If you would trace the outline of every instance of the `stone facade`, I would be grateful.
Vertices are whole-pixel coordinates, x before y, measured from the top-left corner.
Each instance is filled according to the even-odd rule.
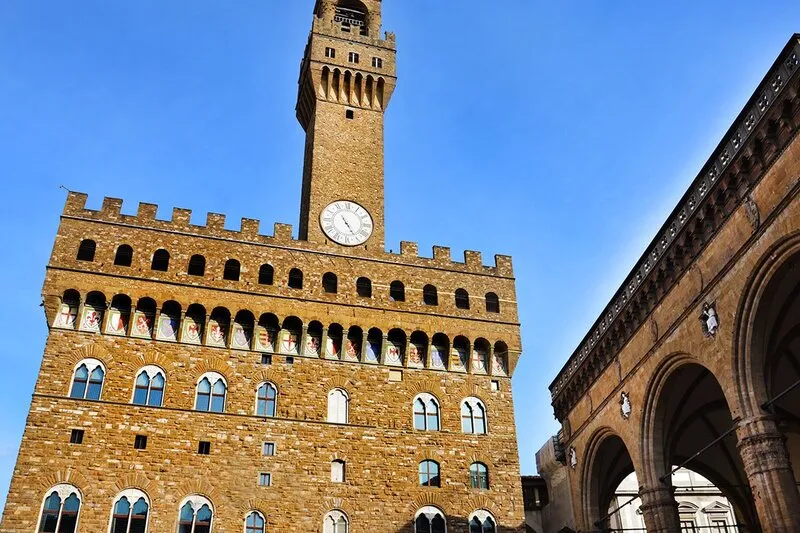
[[[720,489],[732,506],[740,531],[800,532],[800,499],[798,489],[800,459],[798,325],[800,321],[798,263],[800,244],[800,94],[800,35],[792,37],[757,90],[625,282],[551,386],[555,414],[562,423],[560,479],[565,472],[573,506],[554,517],[553,532],[567,526],[585,532],[610,527],[609,505],[620,482],[635,470],[644,521],[649,532],[679,532],[681,518],[670,475],[674,467],[683,466],[700,473]]]
[[[403,242],[399,254],[386,253],[383,244],[383,114],[394,84],[394,38],[379,39],[380,1],[364,2],[318,2],[300,81],[298,116],[308,135],[299,239],[293,239],[291,226],[276,223],[273,235],[261,235],[258,220],[244,219],[238,231],[226,229],[224,215],[209,214],[205,226],[191,225],[189,210],[175,209],[170,220],[156,220],[156,205],[140,204],[135,215],[122,214],[122,200],[107,198],[99,211],[85,209],[86,195],[68,194],[43,286],[43,307],[50,330],[0,530],[4,532],[37,532],[45,499],[56,489],[63,492],[61,520],[66,520],[64,501],[72,491],[81,499],[76,531],[92,533],[110,530],[113,508],[121,494],[144,494],[148,502],[148,532],[176,531],[184,502],[207,501],[213,511],[213,532],[243,532],[247,517],[257,511],[270,531],[322,532],[325,517],[345,517],[349,532],[413,532],[419,511],[442,513],[450,533],[467,533],[473,516],[494,521],[498,532],[519,532],[525,527],[510,377],[522,352],[511,258],[497,255],[493,266],[484,266],[479,252],[465,252],[463,262],[452,261],[449,248],[435,247],[431,258],[420,257],[416,243]],[[330,241],[320,229],[320,212],[331,199],[357,202],[368,209],[376,226],[369,240],[360,246],[343,246]],[[350,68],[352,99],[347,106],[320,84],[324,69]],[[141,406],[136,383],[144,368],[166,378],[162,400]],[[416,429],[414,404],[420,394],[437,402],[439,430]],[[197,409],[204,376],[224,382],[221,411]],[[485,409],[486,431],[464,432],[462,402]],[[364,8],[366,36],[338,20],[341,6]],[[434,460],[440,467],[440,487],[420,485],[419,463]],[[259,412],[258,393],[266,382],[276,390],[275,414]],[[475,462],[487,466],[489,488],[472,488],[470,468]],[[103,370],[101,383],[80,388],[82,365]],[[331,481],[335,461],[344,462],[343,481]],[[360,64],[344,65],[353,50],[361,54]],[[382,57],[382,75],[370,66],[372,57]],[[325,47],[336,46],[337,57],[325,59]],[[346,401],[342,405],[330,399],[341,390]],[[264,455],[264,443],[274,444],[274,455]],[[261,475],[269,473],[271,483],[265,487]]]

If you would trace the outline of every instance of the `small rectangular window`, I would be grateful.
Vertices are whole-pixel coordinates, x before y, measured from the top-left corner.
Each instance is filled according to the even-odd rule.
[[[381,69],[383,68],[383,59],[378,57],[373,57],[372,60],[372,65],[374,68]]]
[[[348,58],[350,63],[358,64],[360,62],[360,58],[359,54],[354,52],[350,52],[349,54],[349,58]]]
[[[325,57],[328,58],[334,59],[336,57],[336,53],[335,49],[330,47],[326,47],[325,52]]]
[[[267,487],[271,486],[271,474],[269,473],[261,473],[259,476],[259,485],[263,487]]]
[[[290,356],[287,356],[286,359],[286,364],[290,365],[294,364],[294,357]]]
[[[198,450],[198,454],[203,455],[208,455],[210,454],[210,450],[211,444],[209,441],[200,441],[199,443]]]
[[[263,442],[262,455],[265,456],[274,456],[275,454],[275,444],[271,442],[265,442],[264,444]]]
[[[78,429],[72,429],[70,437],[70,444],[78,444],[78,445],[82,444],[84,435],[84,430]]]
[[[262,354],[261,363],[263,365],[271,365],[272,363],[272,354]]]
[[[403,379],[403,374],[402,370],[389,370],[389,381],[392,382],[401,382]]]
[[[346,110],[346,118],[350,120],[353,120],[354,118],[354,111],[352,110]]]
[[[134,448],[138,450],[142,450],[146,449],[147,445],[147,436],[145,435],[136,435],[135,438],[134,444]]]
[[[491,390],[494,391],[499,391],[500,389],[499,381],[497,380],[492,380],[491,383]]]

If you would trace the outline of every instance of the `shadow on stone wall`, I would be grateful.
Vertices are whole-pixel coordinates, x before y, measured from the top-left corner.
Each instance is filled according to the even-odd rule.
[[[447,533],[470,533],[468,522],[468,517],[458,517],[448,516],[447,521]],[[517,527],[499,526],[496,529],[496,533],[526,533],[526,527],[524,523],[520,523]],[[415,533],[414,524],[413,522],[408,522],[401,528],[395,531],[394,533]],[[376,533],[383,533],[381,532],[373,532]]]

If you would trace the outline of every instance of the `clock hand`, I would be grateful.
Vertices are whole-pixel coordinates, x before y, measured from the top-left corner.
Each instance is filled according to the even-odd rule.
[[[347,221],[346,218],[343,217],[343,220],[345,224],[351,232],[351,234],[353,234],[354,236],[355,233],[351,226],[350,225]]]

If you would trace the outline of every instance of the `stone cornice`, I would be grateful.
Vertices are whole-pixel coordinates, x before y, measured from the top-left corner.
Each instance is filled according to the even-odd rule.
[[[629,340],[716,233],[723,223],[744,199],[800,128],[798,117],[800,81],[800,34],[794,34],[757,89],[658,233],[601,315],[549,387],[556,416],[561,421]]]

